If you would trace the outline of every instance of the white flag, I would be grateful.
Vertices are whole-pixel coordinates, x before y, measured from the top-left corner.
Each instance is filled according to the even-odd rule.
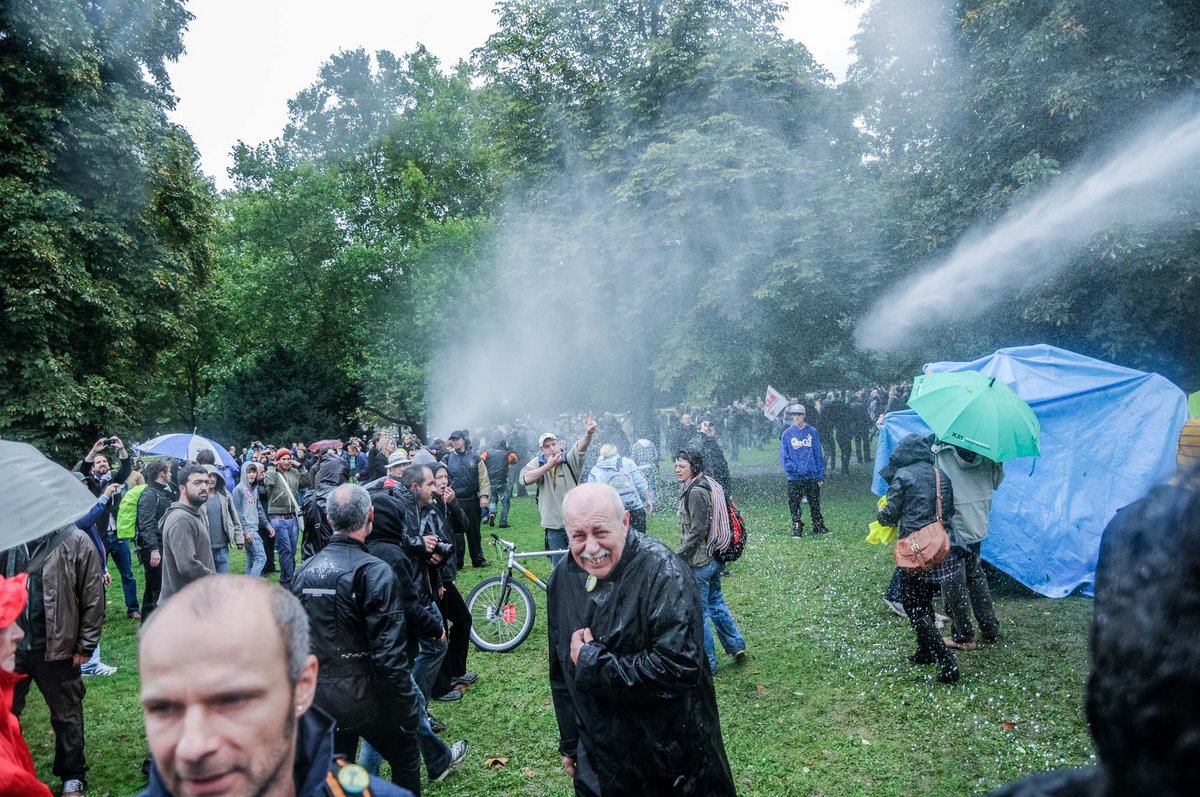
[[[786,398],[772,387],[768,385],[767,391],[764,401],[763,411],[767,418],[774,420],[786,407],[788,403]]]

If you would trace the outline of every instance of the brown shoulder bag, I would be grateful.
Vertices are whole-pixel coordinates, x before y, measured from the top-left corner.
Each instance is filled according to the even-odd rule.
[[[942,521],[942,505],[940,485],[940,471],[935,464],[936,506],[936,520],[896,542],[893,550],[895,564],[908,575],[917,575],[932,569],[943,562],[951,553],[951,543]]]

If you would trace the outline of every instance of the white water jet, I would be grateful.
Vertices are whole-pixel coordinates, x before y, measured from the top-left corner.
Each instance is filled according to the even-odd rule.
[[[966,236],[942,262],[880,300],[855,330],[856,343],[864,349],[891,350],[911,345],[920,330],[976,318],[1034,276],[1051,274],[1069,267],[1073,256],[1097,234],[1116,224],[1166,225],[1174,220],[1190,221],[1194,200],[1181,198],[1182,188],[1193,189],[1198,185],[1196,166],[1200,166],[1200,115],[1192,104],[1185,113],[1177,108],[1160,116],[1139,135],[1096,167],[1064,178],[1037,199],[1014,209],[991,228]]]

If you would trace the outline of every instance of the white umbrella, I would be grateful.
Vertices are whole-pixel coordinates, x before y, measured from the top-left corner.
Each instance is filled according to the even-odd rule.
[[[70,471],[48,459],[32,445],[11,441],[0,441],[0,522],[0,549],[6,549],[38,538],[84,516],[95,504],[97,499]]]
[[[236,467],[236,463],[225,449],[220,444],[197,434],[175,433],[160,436],[135,447],[143,454],[156,454],[186,461],[195,461],[197,454],[202,451],[207,450],[212,452],[217,462],[226,466]]]

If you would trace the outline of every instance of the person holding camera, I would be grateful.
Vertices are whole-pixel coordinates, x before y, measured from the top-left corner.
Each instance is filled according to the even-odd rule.
[[[97,440],[88,453],[76,466],[75,470],[84,476],[84,482],[98,498],[110,484],[123,485],[132,472],[132,461],[120,437],[112,436]],[[122,585],[124,600],[128,617],[137,620],[142,618],[138,600],[137,586],[132,567],[132,559],[128,540],[120,539],[117,533],[117,523],[123,492],[118,492],[110,498],[107,508],[95,519],[95,527],[107,553],[116,561]],[[104,452],[109,449],[116,450],[119,464],[117,471],[112,470],[108,456]]]

